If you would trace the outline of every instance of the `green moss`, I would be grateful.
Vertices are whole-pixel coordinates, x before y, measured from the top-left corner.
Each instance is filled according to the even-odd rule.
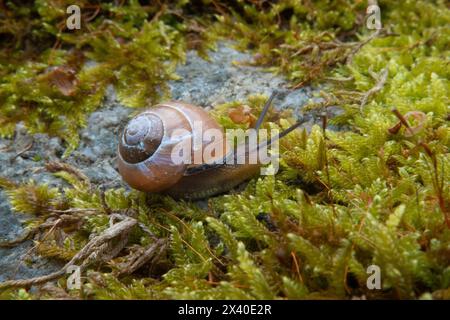
[[[6,4],[6,19],[1,33],[6,37],[10,37],[12,41],[2,42],[0,58],[0,125],[0,136],[9,137],[13,134],[16,122],[23,121],[30,132],[44,132],[61,137],[68,143],[67,155],[78,145],[78,130],[85,125],[87,115],[100,106],[107,86],[111,83],[115,85],[120,101],[129,106],[140,106],[153,103],[167,94],[167,80],[176,78],[174,71],[176,63],[184,60],[184,40],[176,29],[160,20],[154,21],[145,21],[149,15],[148,9],[144,10],[135,0],[119,8],[109,4],[88,6],[88,1],[80,4],[83,13],[98,9],[102,13],[91,22],[84,24],[81,30],[63,32],[66,18],[65,8],[71,3],[63,1],[38,1],[34,6],[24,7],[19,10],[13,2],[9,0]],[[96,65],[87,67],[83,64],[88,60],[94,61]],[[29,49],[25,42],[33,43],[33,47]],[[17,25],[21,30],[13,29]],[[12,57],[10,51],[14,49]]]
[[[250,181],[245,190],[209,199],[207,207],[158,195],[149,195],[117,189],[102,190],[68,170],[56,174],[70,183],[69,187],[57,190],[31,183],[18,185],[4,179],[0,181],[16,211],[34,214],[36,218],[28,227],[41,226],[40,234],[46,235],[37,245],[40,254],[68,261],[96,235],[104,233],[115,220],[128,214],[139,222],[127,236],[125,246],[118,255],[107,261],[98,260],[95,271],[88,267],[83,298],[196,299],[261,299],[346,298],[363,295],[369,298],[418,298],[426,296],[441,299],[450,297],[450,195],[448,183],[450,175],[448,112],[449,98],[449,32],[450,12],[442,1],[424,1],[380,2],[383,22],[389,32],[361,46],[359,39],[371,37],[363,22],[365,3],[349,1],[317,1],[307,6],[296,1],[280,1],[270,6],[258,1],[240,1],[220,7],[221,15],[214,16],[218,9],[208,2],[193,16],[187,1],[182,1],[164,9],[142,8],[134,1],[120,8],[110,5],[102,7],[115,18],[104,27],[108,31],[99,35],[90,29],[78,35],[62,33],[52,29],[52,22],[63,14],[56,9],[28,22],[21,18],[40,8],[23,8],[14,15],[12,26],[30,23],[40,31],[17,39],[13,46],[21,48],[23,37],[50,43],[56,38],[76,46],[83,55],[98,62],[98,66],[77,70],[78,87],[73,96],[66,97],[56,88],[49,86],[42,74],[50,65],[67,66],[71,60],[61,50],[43,51],[32,61],[18,54],[13,61],[28,61],[21,66],[6,63],[1,67],[0,108],[3,134],[10,133],[24,109],[33,114],[33,121],[27,124],[31,130],[46,131],[71,109],[73,103],[82,103],[84,115],[99,105],[106,84],[115,83],[123,101],[138,105],[157,99],[165,82],[173,77],[174,64],[182,60],[185,47],[192,47],[192,39],[200,40],[199,51],[212,46],[212,40],[221,37],[233,37],[239,47],[254,50],[255,63],[285,74],[295,86],[314,80],[323,86],[322,101],[309,104],[308,109],[321,109],[338,105],[345,111],[328,122],[341,127],[339,132],[316,126],[309,132],[297,130],[281,140],[281,171],[275,176],[261,177]],[[245,104],[257,115],[266,97],[255,95],[244,101],[231,102],[218,107],[213,114],[224,127],[247,127],[247,123],[236,125],[229,116],[229,110]],[[382,290],[369,290],[366,285],[368,265],[377,264],[382,272]],[[411,111],[422,113],[423,121],[413,135],[405,126],[395,127]],[[48,298],[43,294],[9,290],[0,293],[1,298]],[[143,251],[149,252],[149,262],[126,274],[120,274]],[[271,114],[267,125],[287,127],[289,115]],[[36,93],[24,89],[27,79],[37,79]],[[211,35],[204,38],[191,29],[195,26],[209,29]],[[63,221],[60,225],[41,224],[56,216]],[[67,107],[59,113],[52,112],[55,101]],[[75,133],[83,121],[79,119],[71,127]],[[107,17],[102,15],[95,25],[100,28]],[[93,82],[99,84],[93,92],[88,91]],[[79,296],[80,292],[71,290],[68,295]],[[407,117],[412,127],[420,124]],[[66,290],[64,280],[57,285]],[[158,77],[146,79],[150,72]]]

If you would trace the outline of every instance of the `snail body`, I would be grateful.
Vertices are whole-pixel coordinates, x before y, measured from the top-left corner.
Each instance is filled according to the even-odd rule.
[[[247,180],[255,176],[259,173],[260,168],[260,164],[232,164],[234,165],[219,166],[215,168],[199,172],[198,173],[185,176],[164,192],[175,198],[200,199],[223,193],[232,189]]]
[[[236,164],[215,166],[201,170],[195,170],[203,165],[201,164],[174,163],[172,156],[173,149],[182,141],[200,139],[202,148],[210,147],[214,144],[226,145],[225,136],[221,127],[207,112],[200,107],[181,102],[172,101],[154,106],[140,113],[129,122],[120,137],[118,152],[118,169],[123,178],[132,188],[146,192],[158,192],[168,194],[176,198],[199,199],[225,192],[257,174],[260,168],[260,164]],[[221,133],[222,141],[210,141],[197,136],[194,127],[194,122],[202,122],[203,131],[214,130]],[[226,155],[226,147],[224,147],[214,154],[214,160],[221,159]],[[196,150],[192,149],[190,157],[194,158]],[[177,135],[176,130],[186,132],[185,134]],[[248,153],[257,151],[244,151]]]

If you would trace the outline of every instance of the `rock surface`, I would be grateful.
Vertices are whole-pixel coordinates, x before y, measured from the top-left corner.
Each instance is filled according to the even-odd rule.
[[[46,183],[52,186],[61,186],[63,182],[44,169],[44,164],[50,160],[65,161],[75,166],[90,178],[92,183],[107,188],[125,186],[117,171],[115,161],[118,136],[133,110],[122,105],[117,101],[114,89],[109,87],[103,106],[89,116],[87,126],[80,133],[80,145],[67,159],[61,160],[64,149],[64,145],[60,139],[42,134],[28,135],[22,124],[17,124],[15,139],[0,139],[0,175],[16,182],[22,182],[32,179],[38,183]],[[250,55],[236,51],[223,42],[215,52],[210,52],[210,61],[203,60],[194,52],[188,52],[186,64],[178,67],[177,72],[183,79],[170,82],[172,99],[179,100],[206,107],[213,107],[219,104],[235,100],[245,100],[249,94],[269,94],[275,89],[282,91],[275,103],[283,108],[291,108],[297,113],[303,104],[312,97],[312,89],[304,88],[293,91],[286,89],[286,82],[282,77],[266,72],[259,68],[248,66],[237,66],[234,61],[247,61],[251,59]],[[27,253],[32,246],[31,240],[12,248],[0,248],[0,281],[15,278],[26,278],[48,273],[55,269],[57,265]],[[26,219],[25,215],[12,213],[4,192],[0,190],[0,240],[17,238],[23,231],[21,220]],[[314,117],[306,114],[307,126],[314,122]],[[25,256],[27,263],[20,262]]]

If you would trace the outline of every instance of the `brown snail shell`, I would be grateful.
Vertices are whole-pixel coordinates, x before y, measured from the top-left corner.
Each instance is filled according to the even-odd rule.
[[[194,122],[201,121],[203,130],[216,129],[223,133],[223,130],[211,116],[203,109],[186,103],[173,101],[167,103],[159,104],[144,111],[133,118],[128,124],[121,135],[118,150],[118,165],[119,171],[123,178],[131,187],[144,192],[159,192],[168,190],[182,179],[189,164],[174,164],[171,157],[173,147],[184,139],[201,139],[204,149],[208,144],[219,142],[203,141],[202,137],[195,137]],[[185,129],[190,134],[182,136],[175,134],[178,129]],[[214,156],[220,158],[224,156],[224,152]],[[196,150],[192,150],[192,158]]]

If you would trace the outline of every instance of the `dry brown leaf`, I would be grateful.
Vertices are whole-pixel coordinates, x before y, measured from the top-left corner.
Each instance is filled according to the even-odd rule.
[[[232,121],[237,124],[249,124],[250,127],[253,127],[257,120],[255,116],[251,113],[252,109],[247,105],[241,105],[241,106],[234,108],[230,109],[228,113],[229,116]]]
[[[73,96],[77,88],[78,82],[76,76],[75,71],[67,67],[58,67],[47,73],[47,77],[50,83],[56,87],[64,96]]]

